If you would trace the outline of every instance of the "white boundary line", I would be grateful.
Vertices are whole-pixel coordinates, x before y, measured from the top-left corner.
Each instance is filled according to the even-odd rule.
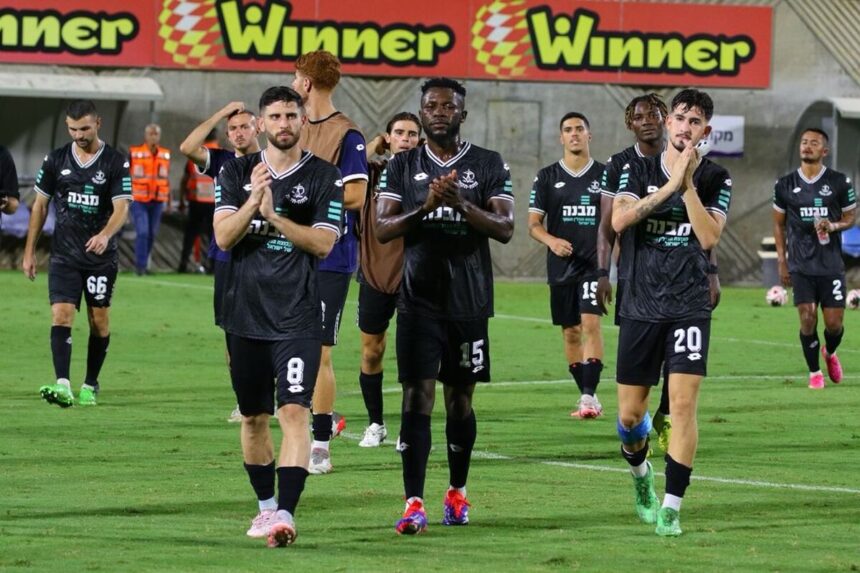
[[[835,493],[860,494],[860,489],[832,486],[784,483],[755,480],[703,476],[693,474],[690,479],[694,481],[709,482],[730,485],[764,488]],[[480,459],[507,461],[529,462],[542,465],[589,471],[629,474],[629,470],[619,467],[613,467],[579,463],[542,460],[536,460],[484,451],[473,451],[473,458]],[[356,442],[361,440],[362,436],[348,432],[344,432],[339,435]],[[392,442],[385,442],[382,446],[394,446]],[[654,471],[655,475],[665,477],[664,473]]]

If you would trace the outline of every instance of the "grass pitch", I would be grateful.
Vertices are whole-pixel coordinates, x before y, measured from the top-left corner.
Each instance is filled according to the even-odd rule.
[[[438,524],[447,476],[442,405],[437,402],[426,493],[431,524],[426,536],[397,537],[392,528],[402,509],[399,457],[391,446],[399,426],[399,392],[391,338],[385,378],[388,445],[374,450],[356,446],[366,421],[357,380],[359,336],[351,318],[345,319],[334,357],[339,387],[338,409],[348,417],[347,433],[332,444],[334,474],[309,477],[297,515],[299,538],[293,547],[273,551],[243,534],[257,507],[241,463],[237,426],[225,422],[234,402],[223,357],[223,334],[212,325],[211,278],[195,275],[119,276],[112,314],[112,343],[103,373],[99,407],[62,410],[39,400],[37,387],[52,380],[46,274],[30,284],[20,273],[0,272],[2,349],[0,421],[0,571],[462,571],[860,571],[860,423],[860,312],[846,312],[846,335],[839,353],[847,375],[842,385],[811,392],[797,339],[798,321],[793,307],[767,308],[763,289],[726,289],[713,320],[709,372],[699,404],[700,446],[682,516],[683,537],[662,540],[634,517],[631,480],[618,453],[614,375],[617,329],[605,318],[606,368],[598,391],[607,415],[595,421],[576,421],[568,415],[577,398],[563,358],[560,332],[549,323],[547,286],[543,284],[497,284],[497,317],[491,321],[492,383],[478,388],[475,401],[479,432],[469,485],[472,525],[448,529]],[[84,374],[87,332],[85,315],[79,315],[74,330],[73,383],[76,393]],[[352,288],[346,316],[354,316],[356,288]]]

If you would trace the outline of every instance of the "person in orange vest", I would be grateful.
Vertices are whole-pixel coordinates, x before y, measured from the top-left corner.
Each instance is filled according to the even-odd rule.
[[[186,198],[188,206],[188,218],[186,223],[178,272],[183,273],[187,272],[187,262],[195,240],[198,236],[206,240],[204,244],[208,246],[213,230],[213,224],[215,193],[215,183],[213,178],[200,172],[195,164],[190,159],[187,163],[180,188],[181,190],[179,208],[181,212],[185,210]],[[209,149],[218,149],[217,136],[217,130],[213,128],[206,137],[204,146]],[[201,259],[206,260],[206,256],[201,248]],[[208,261],[203,266],[210,269]]]
[[[132,217],[136,231],[135,254],[135,271],[137,275],[149,274],[148,263],[165,204],[169,212],[170,187],[168,178],[170,157],[170,151],[159,145],[161,137],[161,127],[154,123],[146,126],[144,144],[130,147],[130,168],[132,179],[133,202],[131,208]]]

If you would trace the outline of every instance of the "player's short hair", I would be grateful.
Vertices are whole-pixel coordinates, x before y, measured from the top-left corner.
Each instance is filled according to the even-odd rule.
[[[820,135],[823,137],[825,144],[829,144],[829,137],[827,133],[822,129],[813,127],[809,127],[802,130],[801,136],[806,133],[809,132],[815,133]]]
[[[697,106],[704,114],[706,120],[710,120],[713,115],[714,106],[711,98],[706,92],[692,88],[679,91],[672,100],[671,105],[672,110],[679,106],[683,106],[685,110],[689,110]]]
[[[657,108],[661,114],[663,119],[667,118],[668,112],[666,105],[658,94],[654,93],[649,93],[644,95],[638,96],[632,99],[625,109],[625,124],[628,129],[632,127],[633,118],[636,106],[641,103],[647,103],[652,107]]]
[[[66,109],[66,116],[74,120],[78,120],[88,115],[98,117],[98,113],[95,105],[92,100],[84,99],[79,99],[71,101]]]
[[[421,85],[421,92],[422,96],[425,95],[428,90],[434,88],[439,88],[450,89],[464,98],[466,95],[466,88],[459,82],[453,79],[444,77],[435,77],[427,80]]]
[[[390,119],[386,126],[386,133],[390,134],[393,128],[395,123],[399,121],[409,121],[415,123],[418,127],[419,136],[421,132],[421,125],[420,121],[418,117],[412,113],[404,111],[396,114]]]
[[[562,131],[564,122],[570,119],[574,118],[581,119],[585,125],[590,132],[590,123],[586,116],[579,112],[567,112],[561,119],[559,123],[559,130]]]
[[[268,106],[274,103],[279,102],[289,103],[294,102],[303,112],[303,103],[302,96],[292,88],[284,86],[273,86],[264,91],[260,98],[259,105],[261,113]]]
[[[295,64],[296,70],[309,78],[320,89],[330,91],[334,89],[340,80],[341,74],[341,63],[335,55],[325,50],[318,50],[303,54],[297,60]]]
[[[256,114],[250,109],[247,108],[242,110],[235,110],[228,115],[227,120],[231,119],[234,117],[245,114],[249,115],[252,120],[256,117]]]

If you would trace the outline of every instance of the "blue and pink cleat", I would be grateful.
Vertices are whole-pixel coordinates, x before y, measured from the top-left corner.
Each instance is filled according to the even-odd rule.
[[[396,532],[401,535],[415,535],[424,532],[427,526],[426,512],[421,498],[414,497],[407,501],[407,506],[402,517],[396,524]]]
[[[444,502],[444,516],[441,524],[449,526],[466,525],[469,523],[468,513],[470,504],[463,494],[458,489],[449,489],[446,494]]]

